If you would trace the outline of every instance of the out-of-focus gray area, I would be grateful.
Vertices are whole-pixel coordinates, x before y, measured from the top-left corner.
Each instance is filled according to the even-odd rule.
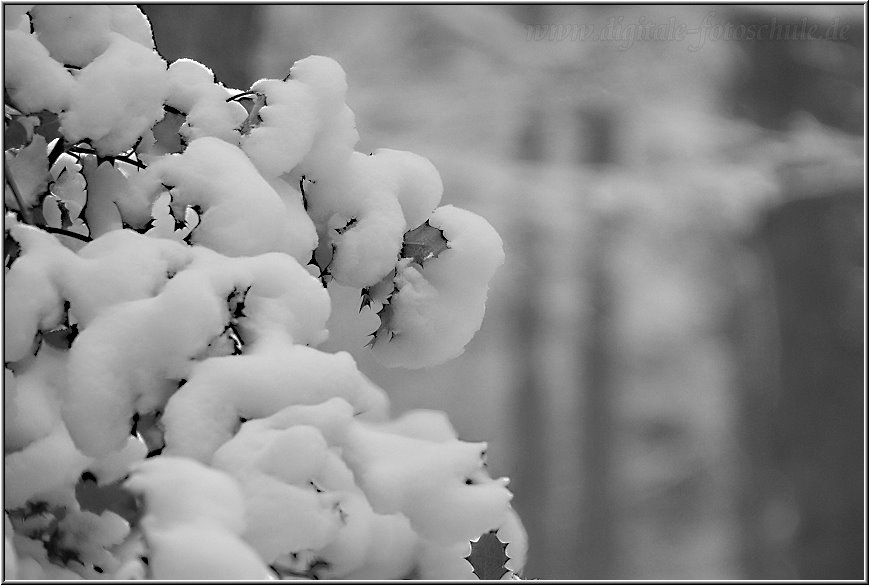
[[[503,238],[508,261],[493,280],[484,326],[462,357],[429,371],[386,370],[362,348],[379,321],[367,310],[357,317],[358,292],[331,286],[335,305],[328,350],[350,350],[365,373],[389,392],[395,414],[417,407],[446,410],[463,439],[489,441],[490,471],[511,477],[515,504],[530,534],[529,579],[864,579],[865,264],[864,244],[864,6],[495,6],[390,6],[144,5],[153,23],[157,45],[167,60],[188,56],[209,65],[226,85],[243,89],[260,77],[284,77],[294,61],[315,53],[334,57],[346,70],[363,152],[386,146],[429,156],[444,176],[445,200],[489,218]]]

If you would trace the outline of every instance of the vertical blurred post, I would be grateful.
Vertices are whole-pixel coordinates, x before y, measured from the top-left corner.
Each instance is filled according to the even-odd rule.
[[[544,297],[540,288],[545,285],[542,267],[544,260],[541,250],[540,227],[534,215],[522,209],[522,214],[511,219],[517,243],[517,265],[522,267],[514,296],[512,346],[515,386],[513,390],[513,423],[517,438],[517,464],[511,487],[514,493],[514,504],[524,523],[529,537],[529,560],[525,573],[530,578],[548,578],[550,569],[550,546],[546,521],[548,515],[548,467],[547,430],[549,426],[546,414],[547,399],[539,353],[544,337],[541,325],[544,315],[541,305]],[[544,157],[544,132],[542,122],[542,112],[532,109],[519,139],[518,159],[532,163],[540,163]]]
[[[613,338],[614,293],[613,272],[609,262],[616,242],[618,215],[600,209],[592,221],[593,230],[586,253],[578,258],[588,291],[589,318],[585,324],[584,345],[580,347],[579,374],[581,400],[579,404],[578,420],[582,428],[581,451],[582,486],[577,549],[579,577],[583,579],[615,578],[616,574],[614,515],[611,479],[612,475],[613,439],[612,427],[614,423],[613,402],[616,389],[613,376],[616,342]],[[582,109],[576,112],[579,142],[584,146],[579,149],[581,165],[594,167],[614,163],[614,126],[612,118],[603,109]]]
[[[841,189],[833,183],[816,191],[797,193],[800,197],[770,212],[757,237],[769,257],[775,307],[779,321],[773,336],[763,330],[764,322],[756,323],[751,334],[778,339],[779,357],[773,381],[777,387],[756,387],[744,398],[744,447],[749,459],[742,504],[746,548],[744,555],[747,578],[863,579],[864,530],[863,470],[865,390],[862,371],[864,310],[863,306],[862,187]],[[752,416],[758,410],[766,416]]]
[[[259,78],[250,68],[253,54],[257,47],[260,31],[259,13],[263,7],[255,4],[145,4],[140,7],[150,20],[158,51],[170,63],[178,58],[187,57],[201,62],[213,70],[218,80],[229,87],[247,89],[253,81]]]
[[[613,344],[611,326],[613,288],[607,262],[612,236],[612,229],[608,220],[597,217],[596,238],[589,250],[589,257],[585,258],[585,274],[590,291],[589,296],[589,319],[586,324],[585,346],[581,348],[583,370],[579,419],[582,429],[582,494],[578,549],[582,579],[613,578],[614,545],[613,522],[613,511],[610,480],[613,437],[611,431],[614,416],[611,409],[612,391]]]

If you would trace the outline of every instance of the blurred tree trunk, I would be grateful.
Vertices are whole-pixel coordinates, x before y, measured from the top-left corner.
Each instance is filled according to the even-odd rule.
[[[583,398],[579,405],[578,419],[582,428],[582,440],[580,454],[582,469],[581,510],[578,529],[577,560],[581,573],[574,578],[591,579],[614,578],[615,567],[614,514],[611,480],[612,475],[613,439],[612,427],[614,420],[612,400],[614,392],[613,367],[615,362],[613,332],[613,300],[614,294],[613,275],[609,262],[615,236],[613,219],[604,216],[596,218],[595,234],[584,262],[584,272],[589,288],[589,318],[585,325],[585,345],[581,349],[581,394]]]
[[[580,400],[577,416],[582,432],[580,454],[582,479],[580,513],[578,524],[577,563],[580,573],[571,578],[593,579],[614,578],[616,570],[615,519],[612,491],[613,457],[614,452],[612,427],[615,419],[613,405],[616,388],[613,369],[616,363],[614,332],[614,316],[615,276],[611,264],[613,251],[618,244],[618,228],[624,219],[603,209],[594,218],[587,253],[580,257],[581,272],[588,287],[589,316],[584,326],[584,345],[579,348],[578,373]],[[616,126],[609,113],[601,109],[579,109],[576,113],[577,137],[582,147],[578,149],[581,166],[609,165],[615,163],[614,137]]]
[[[541,326],[544,315],[541,305],[543,296],[540,288],[544,283],[542,268],[545,259],[541,251],[540,226],[534,217],[522,214],[511,219],[518,246],[516,263],[524,268],[520,273],[520,280],[514,288],[512,346],[515,385],[512,392],[513,400],[512,422],[516,433],[517,465],[511,484],[516,509],[522,518],[529,537],[529,555],[525,573],[530,578],[547,578],[549,566],[548,528],[546,524],[548,501],[546,494],[548,483],[548,467],[546,395],[539,349],[545,338]],[[531,110],[519,139],[517,156],[521,161],[538,162],[543,160],[545,147],[541,121],[542,113],[538,110]]]
[[[513,321],[513,361],[515,372],[513,427],[516,433],[516,443],[520,452],[517,456],[518,465],[511,481],[515,507],[522,518],[529,536],[529,559],[525,574],[531,578],[547,578],[551,569],[549,557],[551,550],[546,522],[549,500],[547,496],[549,469],[548,464],[547,431],[549,424],[546,414],[546,395],[541,362],[538,351],[544,337],[541,327],[542,319],[540,286],[543,281],[539,267],[541,260],[539,235],[534,227],[526,225],[518,230],[521,259],[527,270],[517,288],[522,293],[514,300]]]
[[[140,6],[151,22],[157,48],[161,55],[169,62],[185,57],[197,60],[211,69],[219,81],[230,87],[246,90],[259,76],[250,69],[253,53],[256,49],[261,27],[259,17],[262,6],[253,4],[145,4]]]
[[[758,251],[768,257],[772,298],[755,300],[755,313],[762,317],[776,311],[777,321],[743,319],[743,343],[777,344],[777,360],[771,364],[742,351],[749,383],[743,385],[743,447],[749,465],[743,483],[744,564],[747,578],[862,579],[864,542],[863,459],[864,438],[863,327],[865,320],[863,304],[862,189],[832,189],[825,193],[809,193],[770,212],[756,237]]]

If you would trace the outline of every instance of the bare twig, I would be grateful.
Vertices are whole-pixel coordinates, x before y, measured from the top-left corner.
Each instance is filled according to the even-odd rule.
[[[147,169],[146,165],[140,161],[132,159],[127,155],[108,155],[103,158],[115,161],[118,161],[126,163],[141,169]],[[86,154],[93,155],[97,154],[95,150],[88,149],[77,146],[75,146],[68,148],[70,153]]]
[[[225,101],[227,102],[234,101],[247,96],[251,95],[255,95],[259,92],[253,91],[247,91],[228,97]]]
[[[89,242],[93,241],[91,237],[64,229],[47,226],[40,226],[40,228],[47,232],[62,235],[76,239],[85,242]]]

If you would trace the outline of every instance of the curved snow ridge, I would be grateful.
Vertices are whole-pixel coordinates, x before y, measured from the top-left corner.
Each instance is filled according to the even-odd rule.
[[[269,346],[273,337],[291,343],[316,345],[325,339],[330,306],[328,293],[295,259],[285,254],[271,253],[252,257],[228,258],[203,247],[191,247],[175,241],[144,236],[130,230],[114,230],[82,247],[77,255],[61,245],[53,236],[35,228],[18,224],[10,227],[9,233],[21,246],[21,253],[7,273],[6,304],[11,316],[4,322],[8,362],[17,362],[33,354],[38,347],[40,333],[55,328],[67,319],[80,330],[67,355],[63,417],[77,446],[87,455],[102,455],[121,446],[129,431],[129,418],[135,413],[161,408],[180,380],[187,379],[191,364],[233,321],[252,349]],[[235,295],[243,296],[242,314],[233,316],[228,303]],[[331,356],[345,370],[356,370],[351,358]],[[37,363],[53,355],[46,348],[36,356]],[[356,386],[368,388],[362,380]]]
[[[427,566],[427,559],[442,558],[446,563],[453,551],[481,534],[510,522],[511,507],[505,479],[491,479],[485,471],[483,457],[486,444],[461,442],[441,411],[415,410],[391,421],[382,416],[377,421],[354,415],[354,407],[345,399],[333,398],[317,404],[290,404],[268,417],[248,420],[214,454],[210,464],[231,474],[241,486],[247,508],[248,528],[243,536],[269,564],[286,554],[310,551],[327,564],[320,578],[362,578],[367,575],[395,578],[405,576],[416,566]],[[444,568],[428,567],[429,576],[443,575]],[[394,545],[386,555],[381,549],[386,542]]]
[[[124,487],[143,496],[146,509],[141,525],[149,546],[149,567],[153,579],[268,579],[271,573],[257,553],[240,536],[246,527],[245,502],[237,482],[222,471],[210,468],[194,460],[163,455],[157,458],[148,459],[135,467]]]
[[[61,130],[69,142],[74,143],[88,139],[99,155],[114,155],[132,148],[140,137],[164,116],[163,103],[170,90],[166,64],[156,52],[118,33],[109,33],[110,43],[104,52],[80,70],[74,78],[74,86],[70,94],[68,109],[60,114]]]
[[[269,416],[290,405],[316,404],[337,397],[345,399],[360,416],[381,417],[387,412],[388,402],[385,393],[359,372],[352,357],[346,352],[330,354],[305,346],[276,341],[239,356],[211,358],[195,364],[191,370],[188,380],[168,402],[163,418],[167,453],[188,456],[208,463],[216,450],[237,432],[240,419],[261,418]]]
[[[148,168],[129,180],[134,189],[153,202],[165,187],[170,187],[174,206],[194,208],[200,216],[200,222],[190,235],[190,241],[207,247],[227,256],[251,256],[268,252],[282,252],[305,261],[311,256],[311,230],[295,231],[287,228],[294,224],[311,222],[300,209],[291,218],[289,208],[240,148],[214,137],[203,137],[192,141],[183,153],[167,155],[154,159]]]
[[[381,149],[369,155],[353,151],[342,174],[311,187],[311,213],[333,250],[329,271],[336,281],[347,286],[364,287],[371,286],[381,280],[393,269],[402,246],[403,235],[424,221],[439,203],[443,193],[443,186],[439,173],[428,159],[409,152],[385,149]]]
[[[498,267],[504,262],[503,244],[500,237],[487,220],[472,212],[449,205],[436,209],[427,222],[433,227],[441,230],[449,248],[424,262],[424,266],[403,258],[397,265],[394,280],[396,291],[389,300],[388,322],[383,331],[379,330],[373,346],[373,354],[383,365],[413,368],[427,367],[443,363],[460,355],[482,324],[490,281]]]
[[[175,61],[168,68],[169,89],[165,104],[187,115],[179,130],[180,136],[189,143],[198,138],[212,136],[238,146],[240,136],[239,128],[247,117],[247,110],[235,100],[227,101],[229,96],[227,88],[217,81],[213,72],[206,66],[191,59],[182,58]]]

